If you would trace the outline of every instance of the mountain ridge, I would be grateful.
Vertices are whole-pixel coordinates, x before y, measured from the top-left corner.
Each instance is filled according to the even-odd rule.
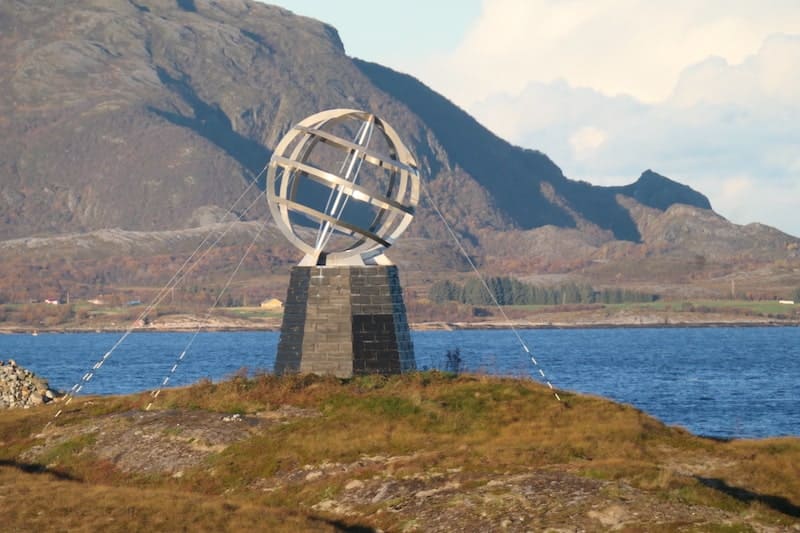
[[[506,211],[520,229],[529,229],[550,224],[562,227],[576,227],[579,222],[564,206],[552,203],[541,189],[546,182],[587,220],[601,228],[611,230],[619,239],[637,241],[641,240],[635,224],[625,209],[616,202],[615,195],[620,193],[634,196],[647,205],[663,209],[678,201],[710,210],[711,204],[705,196],[687,186],[669,179],[650,170],[645,171],[636,182],[620,187],[604,187],[568,179],[557,165],[541,151],[517,147],[498,137],[457,106],[412,77],[377,64],[355,59],[355,64],[380,88],[405,102],[419,116],[423,116],[449,154],[460,154],[459,163],[504,206]],[[489,179],[495,171],[510,179],[510,183]],[[482,157],[488,150],[495,158]]]
[[[144,0],[61,0],[45,5],[29,0],[0,4],[0,200],[1,300],[22,302],[52,294],[92,295],[103,287],[158,284],[184,251],[190,251],[201,239],[198,227],[236,219],[239,226],[199,276],[212,286],[233,257],[243,253],[254,221],[267,218],[261,172],[278,140],[299,120],[322,109],[336,107],[369,109],[389,122],[417,156],[426,189],[409,230],[388,254],[407,273],[416,298],[422,298],[430,281],[460,275],[469,268],[430,202],[435,202],[480,270],[495,275],[568,277],[600,286],[626,286],[666,294],[729,294],[730,276],[746,271],[738,286],[754,294],[778,294],[800,285],[794,264],[799,260],[800,240],[765,226],[738,226],[715,214],[706,196],[649,168],[627,186],[602,187],[569,179],[545,153],[512,145],[488,130],[462,109],[414,78],[374,63],[348,57],[336,29],[277,7],[246,0],[197,0],[185,3]],[[248,259],[249,293],[285,286],[287,265],[296,263],[296,252],[271,227],[255,258]],[[30,237],[46,237],[35,250],[25,243]]]
[[[621,239],[637,242],[642,238],[629,212],[615,200],[618,193],[635,195],[646,204],[655,197],[661,209],[679,200],[701,207],[711,206],[703,195],[665,178],[612,189],[569,180],[545,154],[506,143],[442,96],[411,77],[373,63],[347,57],[339,33],[330,26],[277,7],[245,0],[160,2],[108,0],[60,1],[45,7],[25,0],[16,0],[0,10],[3,55],[8,58],[0,78],[2,116],[0,149],[1,207],[0,238],[119,227],[132,230],[157,230],[183,227],[212,205],[227,208],[244,186],[257,177],[284,131],[304,116],[325,107],[360,107],[374,110],[394,125],[418,155],[432,194],[468,237],[481,228],[530,229],[550,224],[571,229],[586,221]],[[562,200],[554,204],[541,190],[548,183]],[[254,211],[237,213],[247,219],[264,215],[263,205],[255,205]],[[412,231],[421,236],[437,232],[424,223]],[[430,221],[432,215],[422,205],[420,219]]]

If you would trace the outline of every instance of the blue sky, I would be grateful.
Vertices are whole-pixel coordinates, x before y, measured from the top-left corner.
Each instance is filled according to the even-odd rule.
[[[716,211],[738,224],[763,222],[800,237],[800,5],[794,0],[703,0],[408,0],[401,2],[353,0],[279,0],[270,2],[337,27],[348,54],[412,74],[459,105],[500,136],[516,144],[545,151],[569,177],[603,185],[630,183],[647,167],[691,186],[708,195]]]
[[[416,59],[421,59],[438,52],[445,53],[455,49],[462,40],[471,23],[479,17],[482,3],[478,0],[448,1],[422,0],[405,0],[401,2],[391,2],[379,0],[278,0],[266,2],[284,7],[297,14],[314,18],[330,24],[337,28],[344,43],[348,55],[366,60],[379,62],[388,66],[411,63]]]

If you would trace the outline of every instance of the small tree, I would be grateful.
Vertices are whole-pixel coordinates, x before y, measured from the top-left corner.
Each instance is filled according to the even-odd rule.
[[[446,354],[445,369],[446,371],[451,372],[455,374],[460,374],[463,370],[463,361],[460,355],[460,348],[456,348],[453,350],[447,350]]]
[[[800,302],[800,288],[797,288],[794,293],[793,300],[796,302]]]
[[[493,301],[491,296],[481,281],[477,279],[470,279],[465,285],[463,290],[462,303],[473,305],[491,305]]]
[[[462,287],[448,280],[444,280],[433,284],[429,292],[429,297],[432,302],[437,303],[442,303],[448,301],[460,301],[463,291]]]

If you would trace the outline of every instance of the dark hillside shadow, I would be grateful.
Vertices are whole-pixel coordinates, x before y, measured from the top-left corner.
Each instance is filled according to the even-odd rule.
[[[635,242],[641,242],[641,235],[629,212],[617,202],[616,196],[617,191],[611,188],[594,186],[586,182],[567,181],[558,192],[567,198],[571,205],[585,218],[601,228],[612,231],[617,239]]]
[[[180,9],[191,12],[198,12],[194,0],[177,0],[177,4]]]
[[[354,64],[374,85],[406,105],[427,124],[452,158],[452,162],[462,167],[496,198],[498,207],[505,211],[520,227],[528,229],[551,223],[563,227],[575,227],[575,222],[567,213],[544,198],[539,188],[542,181],[549,181],[557,188],[565,179],[560,169],[543,153],[515,147],[495,135],[458,107],[414,78],[374,63],[353,59]]]
[[[271,151],[260,144],[234,131],[229,118],[219,107],[210,105],[201,99],[187,80],[174,78],[163,68],[157,66],[157,73],[162,83],[191,107],[194,114],[193,118],[176,113],[152,107],[148,109],[173,124],[190,129],[215,145],[241,164],[250,174],[251,179],[258,175],[267,164],[271,156]],[[258,186],[263,190],[265,185],[263,177],[259,181]]]
[[[515,146],[499,138],[454,104],[412,77],[376,64],[354,59],[355,65],[379,88],[404,103],[428,125],[453,159],[491,193],[500,208],[504,211],[522,228],[529,229],[549,224],[572,229],[577,223],[566,211],[546,199],[540,189],[541,182],[547,182],[582,216],[603,229],[611,230],[618,239],[640,242],[641,236],[628,211],[616,202],[618,188],[602,187],[567,179],[559,168],[544,153]]]
[[[614,191],[632,197],[644,205],[661,210],[665,210],[675,203],[681,203],[705,209],[711,209],[712,207],[707,197],[688,186],[674,181],[648,169],[640,177],[636,182],[625,186],[608,188]]]
[[[696,479],[705,486],[719,491],[741,502],[748,503],[755,501],[767,506],[774,510],[791,517],[800,518],[800,506],[796,505],[786,498],[779,496],[761,494],[742,488],[729,485],[722,479],[714,478],[707,478],[696,476]]]
[[[30,474],[47,474],[61,480],[82,482],[82,480],[67,473],[57,470],[48,468],[44,465],[33,463],[23,463],[11,460],[0,460],[0,467],[8,467],[15,468],[23,472]]]

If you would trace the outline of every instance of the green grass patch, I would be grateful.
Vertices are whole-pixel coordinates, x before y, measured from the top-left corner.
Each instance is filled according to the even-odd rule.
[[[611,311],[650,311],[665,312],[669,311],[676,312],[735,312],[743,314],[751,313],[755,315],[790,315],[800,309],[800,305],[791,305],[781,304],[776,301],[766,301],[711,299],[693,299],[689,300],[659,300],[652,302],[640,303],[594,304],[590,308],[605,309]],[[558,307],[553,305],[520,305],[518,306],[508,306],[509,308],[535,312],[551,310]]]
[[[68,439],[49,448],[38,460],[44,465],[56,464],[63,465],[68,465],[72,463],[77,455],[79,455],[86,447],[90,446],[96,442],[96,436],[90,433]]]
[[[283,311],[268,310],[257,307],[226,307],[224,308],[217,308],[217,311],[235,315],[239,317],[248,319],[257,318],[279,318],[283,316]]]

